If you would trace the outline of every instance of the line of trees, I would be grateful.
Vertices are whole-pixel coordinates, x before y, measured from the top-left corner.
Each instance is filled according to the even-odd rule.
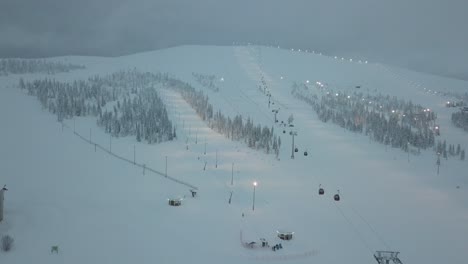
[[[292,88],[292,94],[297,98],[309,103],[313,108],[321,121],[326,122],[330,121],[348,130],[359,133],[363,133],[378,142],[400,148],[408,152],[410,145],[418,149],[425,149],[433,146],[435,141],[433,129],[435,123],[436,117],[435,113],[419,105],[415,105],[411,101],[407,102],[394,97],[379,95],[373,96],[356,93],[350,94],[332,91],[331,89],[323,90],[319,96],[305,85],[295,83]]]
[[[107,109],[99,114],[98,125],[104,127],[105,131],[115,136],[119,136],[136,135],[137,142],[144,140],[149,143],[157,143],[172,140],[176,135],[175,129],[173,129],[172,122],[169,120],[166,108],[154,87],[148,87],[141,90],[136,94],[132,95],[124,95],[122,103],[119,99],[116,104],[114,103],[112,109]]]
[[[27,90],[29,95],[35,95],[41,103],[42,107],[57,115],[58,122],[77,116],[96,116],[98,125],[104,128],[106,133],[110,133],[114,136],[124,136],[135,135],[138,141],[144,140],[151,144],[174,139],[176,133],[168,116],[166,108],[153,85],[154,82],[160,80],[160,76],[142,72],[134,71],[122,71],[103,77],[95,76],[86,80],[75,81],[70,83],[47,79],[24,83],[24,79],[20,79],[19,88]]]
[[[435,150],[440,156],[441,154],[443,158],[448,159],[449,155],[451,157],[458,157],[462,160],[465,160],[465,150],[460,148],[462,147],[458,144],[457,144],[456,148],[454,144],[449,144],[447,150],[447,144],[445,140],[442,142],[443,141],[438,141]]]
[[[53,74],[61,72],[68,72],[74,70],[86,68],[82,65],[78,65],[67,63],[48,61],[44,59],[26,59],[10,58],[8,59],[0,59],[0,75],[16,74],[39,73]]]
[[[237,115],[233,118],[227,117],[218,110],[214,114],[213,107],[209,102],[208,97],[202,91],[198,91],[189,84],[174,78],[172,78],[165,76],[163,81],[165,86],[180,93],[183,98],[212,129],[224,135],[228,138],[239,141],[242,140],[251,148],[256,149],[263,149],[266,153],[270,153],[273,151],[278,157],[281,145],[281,139],[275,135],[273,127],[270,128],[266,126],[263,127],[259,124],[255,125],[249,116],[246,121],[241,115]]]
[[[167,74],[143,72],[134,70],[116,72],[106,76],[95,76],[85,80],[79,80],[71,82],[61,82],[51,79],[36,80],[32,82],[19,81],[19,87],[28,91],[28,94],[37,96],[42,106],[57,115],[59,121],[77,116],[96,116],[98,125],[104,128],[105,132],[117,136],[135,135],[138,141],[144,140],[150,143],[156,143],[176,138],[176,131],[168,117],[166,108],[154,87],[155,84],[160,84],[179,92],[183,98],[212,129],[233,140],[243,140],[250,148],[261,149],[268,153],[274,152],[278,156],[281,145],[281,139],[274,134],[274,129],[259,125],[255,125],[250,118],[244,119],[241,115],[237,115],[233,118],[225,116],[219,110],[215,113],[207,95],[197,90],[189,84],[172,77]]]
[[[452,113],[451,119],[453,124],[458,127],[463,129],[463,130],[468,132],[468,112],[464,111],[460,111],[458,112]]]

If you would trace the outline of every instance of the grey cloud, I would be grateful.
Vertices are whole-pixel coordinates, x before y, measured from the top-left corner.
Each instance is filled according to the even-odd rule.
[[[250,42],[319,50],[325,53],[376,60],[422,71],[459,77],[468,77],[468,49],[468,32],[465,28],[468,18],[465,13],[468,8],[468,2],[460,0],[395,0],[391,1],[375,0],[176,0],[74,0],[1,0],[0,5],[0,57],[31,57],[73,54],[113,56],[186,44],[206,44],[225,45],[234,42]]]

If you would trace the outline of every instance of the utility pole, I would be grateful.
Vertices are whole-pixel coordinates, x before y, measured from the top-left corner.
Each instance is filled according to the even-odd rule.
[[[408,162],[410,162],[410,151],[409,146],[410,148],[410,142],[407,142],[407,146],[408,158]]]
[[[165,169],[165,176],[167,177],[168,176],[167,171],[167,155],[165,158],[166,162],[164,163],[166,164]]]
[[[295,150],[294,143],[294,137],[297,136],[297,132],[293,131],[295,132],[291,131],[290,133],[292,136],[292,153],[291,158],[294,159],[294,154]]]
[[[255,206],[255,191],[257,184],[256,180],[253,184],[254,188],[253,189],[253,200],[252,209],[254,212]]]
[[[89,135],[89,141],[92,142],[92,130],[90,127],[90,134],[89,132],[90,137]]]
[[[437,153],[438,156],[436,164],[437,164],[437,175],[439,175],[439,170],[441,162],[440,161],[440,152]]]

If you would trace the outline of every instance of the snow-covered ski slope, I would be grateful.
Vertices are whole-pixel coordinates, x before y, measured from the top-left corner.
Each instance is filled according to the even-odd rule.
[[[169,49],[115,58],[81,57],[60,57],[53,60],[85,65],[86,69],[48,76],[35,74],[0,76],[0,184],[7,184],[9,191],[5,193],[5,219],[0,224],[0,235],[9,234],[16,240],[13,251],[0,254],[0,263],[189,263],[376,263],[373,254],[376,250],[399,250],[402,263],[463,263],[468,257],[468,162],[452,158],[443,161],[437,176],[436,156],[431,149],[409,157],[405,152],[370,141],[366,136],[346,131],[331,123],[322,123],[311,108],[291,95],[291,83],[326,83],[330,89],[353,92],[359,84],[361,92],[387,94],[418,103],[437,113],[443,139],[468,149],[468,134],[450,123],[450,114],[457,109],[445,108],[445,101],[451,99],[429,91],[467,92],[468,83],[409,71],[378,64],[353,62],[320,55],[256,46],[217,47],[211,46],[182,46]],[[134,137],[110,139],[96,123],[94,118],[79,118],[67,121],[64,129],[54,116],[41,108],[39,102],[15,87],[20,77],[29,80],[48,77],[64,81],[71,81],[133,68],[143,71],[168,73],[204,91],[215,108],[230,116],[239,114],[260,124],[274,127],[282,142],[279,161],[273,155],[250,149],[241,142],[234,142],[211,130],[175,91],[156,87],[168,106],[170,119],[177,125],[178,140],[155,145],[138,144]],[[167,156],[167,175],[198,187],[197,196],[192,199],[189,188],[111,156],[80,139],[73,132],[74,125],[77,133],[107,148],[111,143],[113,153],[132,160],[135,146],[137,162],[164,173]],[[299,150],[291,160],[291,136],[275,124],[272,109],[278,109],[278,119],[285,121],[292,114],[294,118],[295,143]],[[217,76],[218,93],[203,87],[193,79],[192,72]],[[259,241],[264,237],[271,246],[281,243],[284,249],[246,248],[241,242]],[[283,241],[276,237],[276,230],[295,231],[293,241]],[[273,105],[268,106],[268,98],[258,87],[262,78],[268,87]],[[168,207],[167,198],[185,197],[181,207]],[[333,202],[333,196],[339,188],[342,200]],[[255,191],[255,211],[252,210],[254,181],[258,182]],[[59,254],[51,254],[51,246],[59,245]],[[325,188],[325,195],[318,196],[319,183]]]

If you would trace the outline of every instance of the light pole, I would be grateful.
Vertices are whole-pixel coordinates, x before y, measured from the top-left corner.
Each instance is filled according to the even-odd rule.
[[[253,183],[254,188],[253,191],[253,202],[252,209],[254,212],[255,206],[255,191],[257,184],[257,183],[255,180]]]
[[[409,145],[410,147],[410,142],[407,142],[407,146],[408,158],[408,162],[410,162],[410,152]]]
[[[234,163],[232,163],[232,167],[231,180],[231,187],[233,184],[233,171]]]

